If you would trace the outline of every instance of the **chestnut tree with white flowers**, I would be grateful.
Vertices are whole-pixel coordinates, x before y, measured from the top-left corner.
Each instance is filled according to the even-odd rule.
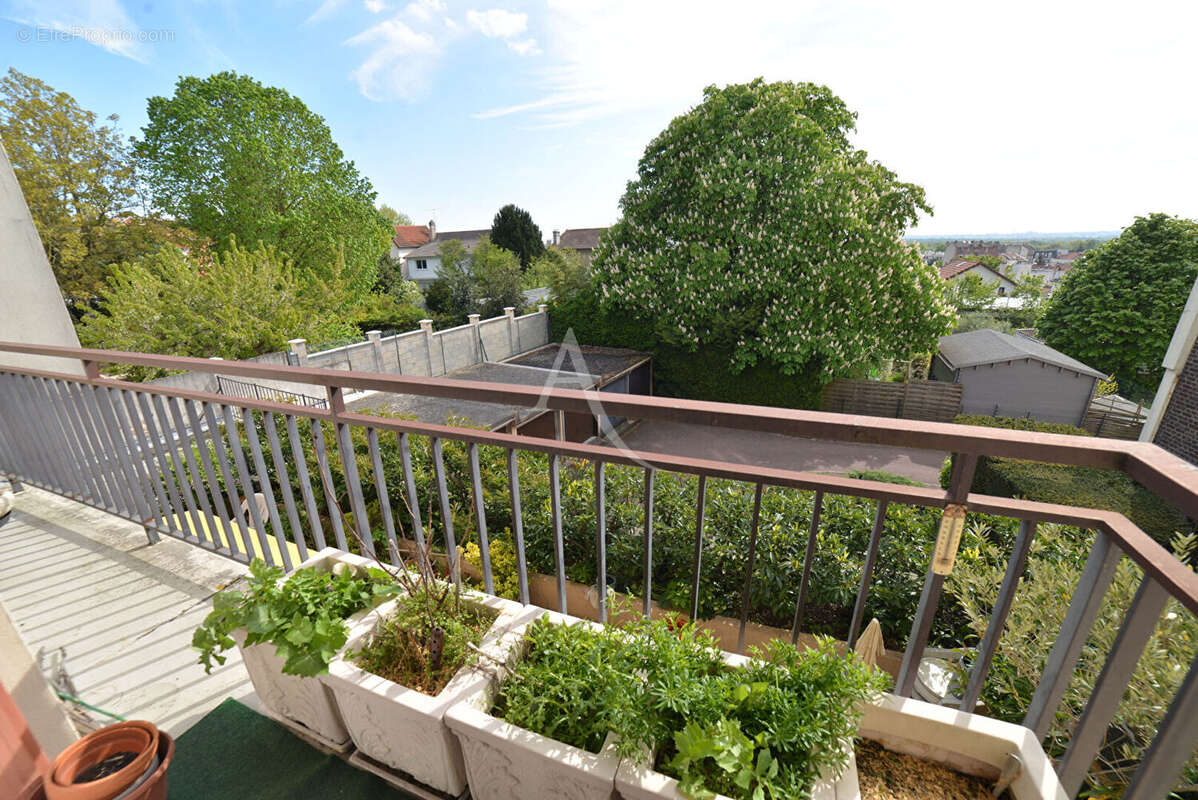
[[[826,87],[807,83],[757,81],[705,90],[703,103],[673,121],[648,146],[621,201],[622,217],[602,240],[593,260],[593,281],[604,310],[652,321],[661,340],[693,349],[710,344],[730,348],[733,372],[767,361],[788,375],[804,371],[825,380],[883,358],[903,358],[933,348],[937,337],[951,330],[956,314],[944,297],[943,280],[902,237],[920,209],[930,212],[921,187],[908,183],[849,143],[856,115]]]

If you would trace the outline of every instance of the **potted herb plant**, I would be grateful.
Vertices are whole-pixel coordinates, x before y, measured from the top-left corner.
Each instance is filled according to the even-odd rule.
[[[314,677],[327,672],[330,660],[345,644],[352,630],[377,605],[400,591],[391,576],[361,557],[328,547],[298,566],[289,576],[257,559],[251,563],[247,592],[225,591],[214,598],[214,609],[194,633],[192,646],[201,652],[199,661],[209,673],[215,664],[224,664],[223,652],[237,645],[258,697],[270,715],[305,732],[332,749],[345,750],[351,740],[326,686]]]
[[[453,796],[465,791],[467,780],[460,745],[442,720],[448,708],[484,692],[495,679],[497,666],[519,638],[511,632],[528,617],[542,612],[514,602],[467,590],[434,577],[430,558],[423,558],[419,570],[392,573],[405,591],[367,616],[332,663],[324,682],[330,689],[357,751],[350,761],[400,784],[408,779]]]

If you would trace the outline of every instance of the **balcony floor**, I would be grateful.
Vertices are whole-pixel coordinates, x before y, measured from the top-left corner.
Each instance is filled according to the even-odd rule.
[[[254,708],[260,707],[236,651],[231,653],[226,664],[206,676],[190,646],[191,632],[211,609],[210,596],[238,579],[246,571],[240,564],[167,537],[151,547],[139,525],[29,486],[15,496],[14,511],[0,523],[0,598],[35,656],[41,648],[49,653],[63,647],[65,668],[80,700],[131,719],[148,719],[176,738],[228,696]],[[89,712],[99,725],[113,722],[104,716]]]

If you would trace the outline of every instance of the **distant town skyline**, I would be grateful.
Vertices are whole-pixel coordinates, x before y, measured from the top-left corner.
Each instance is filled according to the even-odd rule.
[[[496,8],[441,0],[311,0],[252,6],[223,2],[196,6],[182,1],[141,4],[118,0],[0,0],[0,33],[10,65],[65,91],[102,117],[116,112],[126,135],[140,132],[148,96],[172,94],[177,77],[234,70],[293,93],[328,121],[335,139],[379,192],[379,201],[446,230],[486,227],[497,209],[510,201],[529,210],[543,230],[611,225],[619,216],[618,202],[645,146],[672,119],[701,100],[703,86],[763,78],[825,83],[859,115],[855,143],[907,181],[922,185],[936,213],[910,233],[943,238],[957,231],[1116,230],[1153,211],[1198,218],[1198,161],[1187,158],[1198,123],[1198,105],[1185,101],[1198,68],[1198,52],[1186,39],[1198,20],[1195,7],[1154,0],[1131,7],[1016,2],[990,7],[956,3],[810,2],[634,2],[630,0],[495,0]]]

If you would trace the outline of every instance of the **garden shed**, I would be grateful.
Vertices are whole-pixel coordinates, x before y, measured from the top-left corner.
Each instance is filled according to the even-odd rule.
[[[963,387],[961,413],[1016,417],[1028,417],[1049,422],[1081,425],[1099,380],[1106,375],[1026,335],[1012,335],[989,329],[985,329],[940,337],[939,351],[933,358],[931,377],[935,380],[957,383]]]

